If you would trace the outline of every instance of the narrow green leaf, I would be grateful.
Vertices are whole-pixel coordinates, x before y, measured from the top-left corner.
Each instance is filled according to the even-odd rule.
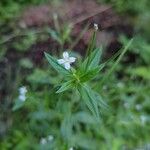
[[[72,80],[67,82],[66,82],[62,84],[62,85],[56,93],[60,93],[65,91],[72,87]]]
[[[44,53],[46,58],[53,68],[59,73],[61,73],[65,75],[72,75],[70,71],[65,69],[64,67],[57,62],[57,59],[56,59],[50,55],[45,52]]]
[[[107,79],[108,81],[109,76],[112,74],[116,67],[119,63],[122,58],[130,46],[133,40],[132,38],[124,48],[122,51],[122,52],[119,56],[115,63],[113,65],[108,72],[104,77],[100,83],[100,87],[102,87],[102,85]]]
[[[84,73],[80,78],[80,81],[83,82],[89,81],[90,80],[94,78],[98,73],[100,69],[99,67],[92,69],[86,72],[85,71],[85,75]]]
[[[108,109],[109,107],[105,101],[104,101],[100,95],[100,94],[95,91],[93,91],[98,104],[101,108],[103,108]]]
[[[99,114],[98,105],[94,94],[91,88],[86,85],[83,86],[82,84],[79,90],[80,93],[82,98],[86,104],[87,106],[93,114],[97,119],[99,122],[100,117]]]
[[[67,41],[69,39],[72,28],[72,25],[71,24],[69,25],[64,26],[64,28],[62,36],[63,42]]]
[[[101,54],[102,50],[101,48],[98,48],[96,49],[86,58],[81,67],[82,68],[85,70],[94,68],[98,67],[98,65],[100,61]]]
[[[90,113],[86,112],[82,111],[84,112],[80,111],[82,112],[78,112],[76,113],[72,116],[73,120],[75,123],[80,122],[87,124],[95,124],[95,122],[96,124],[95,119]]]
[[[98,48],[95,50],[95,54],[94,52],[90,59],[89,67],[88,68],[90,69],[94,67],[97,67],[100,61],[101,54],[102,52],[102,48]]]
[[[76,41],[73,41],[72,45],[69,47],[71,48],[67,48],[71,50],[78,44],[78,43],[86,32],[87,32],[89,25],[89,23],[87,23],[85,27],[82,29],[80,33],[77,37],[78,38],[74,40]]]
[[[95,30],[92,36],[88,45],[87,52],[86,51],[86,56],[90,55],[94,48],[95,48],[96,42],[96,33]]]
[[[64,120],[62,121],[61,128],[61,133],[64,138],[64,139],[69,140],[72,136],[72,132],[73,124],[72,119],[70,114],[66,115],[68,116],[65,116]]]
[[[48,31],[53,39],[55,40],[60,44],[62,44],[62,40],[60,38],[57,32],[51,29],[48,29]]]

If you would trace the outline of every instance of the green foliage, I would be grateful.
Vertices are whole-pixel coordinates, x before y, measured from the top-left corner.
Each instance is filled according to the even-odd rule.
[[[1,2],[0,3],[0,17],[2,22],[0,24],[1,25],[7,21],[9,21],[9,20],[14,18],[14,16],[17,16],[17,12],[19,12],[20,8],[18,3],[14,2],[10,2],[8,1],[9,4],[6,5]]]
[[[98,67],[98,65],[100,61],[101,53],[102,49],[100,48],[98,48],[95,50],[90,54],[89,55],[85,60],[82,65],[81,68],[83,68],[84,71],[92,69]]]
[[[93,79],[99,72],[101,68],[97,67],[97,68],[92,69],[88,71],[85,71],[87,72],[82,75],[80,75],[80,81],[83,83]]]
[[[71,69],[67,70],[57,62],[57,58],[45,53],[45,55],[50,65],[49,69],[45,62],[37,67],[30,59],[18,52],[22,57],[24,57],[9,64],[9,59],[4,57],[8,54],[6,48],[10,45],[4,42],[6,37],[0,41],[2,43],[0,53],[0,78],[1,82],[0,87],[0,150],[7,150],[11,149],[20,150],[24,150],[28,149],[35,150],[68,150],[72,147],[76,150],[99,150],[142,149],[149,149],[150,137],[150,119],[149,115],[150,109],[150,103],[149,99],[150,95],[150,66],[149,39],[144,35],[148,35],[149,28],[147,19],[149,6],[146,0],[141,1],[107,0],[113,4],[118,12],[135,15],[138,14],[138,16],[131,20],[135,23],[140,22],[135,26],[136,31],[145,31],[135,36],[133,43],[126,37],[121,35],[120,40],[124,48],[118,52],[111,58],[104,63],[102,57],[102,48],[96,48],[95,43],[95,33],[92,37],[85,58],[75,54],[77,61]],[[39,3],[42,1],[30,0],[32,1],[18,0],[20,1],[12,0],[10,1],[2,0],[0,8],[0,15],[2,19],[1,24],[17,15],[18,11],[28,4]],[[71,29],[64,26],[58,26],[57,20],[55,20],[55,27],[56,31],[52,30],[50,36],[59,43],[61,48],[58,56],[62,52],[64,43],[72,42],[70,35]],[[23,36],[14,46],[15,50],[25,52],[35,42],[37,38],[27,32],[27,36]],[[20,101],[18,98],[18,87],[23,85],[28,86],[27,101]],[[54,138],[43,145],[40,139],[47,139],[50,134]],[[130,58],[132,55],[136,57],[133,62]],[[2,33],[6,33],[4,27]],[[128,48],[128,53],[124,55]]]
[[[55,26],[56,30],[53,30],[49,28],[48,31],[48,32],[53,39],[56,40],[62,47],[65,43],[66,42],[70,42],[71,38],[70,40],[71,29],[72,31],[72,26],[70,25],[64,25],[63,28],[60,28],[59,25],[58,20],[56,20],[56,24],[57,23]],[[56,18],[57,19],[57,16]]]
[[[129,73],[135,76],[142,77],[144,79],[150,80],[150,67],[146,67],[140,66],[136,68],[134,68],[129,70]]]
[[[0,3],[0,16],[1,20],[0,25],[4,25],[2,24],[10,22],[12,19],[16,19],[16,16],[17,18],[20,14],[20,11],[23,10],[24,7],[30,4],[31,6],[31,4],[35,4],[48,3],[48,0],[28,0],[30,1],[22,0],[1,0]]]
[[[142,13],[144,11],[146,10],[144,9],[149,9],[150,4],[149,1],[150,0],[141,0],[143,1],[139,0],[135,1],[125,0],[102,0],[107,3],[112,3],[114,7],[115,7],[117,11],[126,14],[124,13],[135,14],[133,15],[137,14],[135,15]]]
[[[20,62],[20,66],[24,68],[31,69],[33,68],[33,64],[32,61],[27,58],[23,58],[25,59],[21,59]]]
[[[140,36],[138,36],[133,39],[135,39],[132,45],[131,44],[131,48],[130,52],[135,52],[133,53],[137,55],[138,56],[139,54],[140,58],[142,58],[142,61],[148,65],[150,64],[150,58],[149,60],[150,52],[150,46],[149,42]],[[128,38],[124,36],[120,36],[120,41],[124,44],[122,45],[126,45],[129,41],[129,40]]]
[[[62,84],[58,91],[55,93],[60,93],[65,91],[71,88],[73,88],[73,80],[69,81],[68,81]]]
[[[17,41],[13,42],[13,45],[12,46],[17,50],[23,52],[28,50],[31,46],[32,45],[34,44],[36,40],[36,36],[31,32],[29,33],[27,33],[26,36],[25,36],[21,38]]]
[[[27,79],[30,83],[35,84],[47,84],[51,83],[51,81],[49,77],[50,74],[49,73],[44,71],[40,69],[35,69],[33,73],[29,75]]]
[[[97,98],[96,98],[94,93],[89,86],[83,85],[85,86],[81,86],[79,89],[80,94],[81,92],[82,99],[83,99],[85,103],[96,118],[98,119],[101,117],[99,116],[98,103]]]
[[[96,49],[87,57],[81,66],[76,72],[75,68],[72,72],[67,70],[61,65],[59,64],[55,58],[46,53],[45,52],[45,57],[46,57],[48,61],[52,66],[58,73],[62,73],[65,77],[65,80],[67,80],[67,82],[64,82],[60,88],[57,92],[58,93],[63,92],[74,87],[76,87],[79,91],[86,104],[94,115],[96,117],[99,119],[98,104],[96,101],[95,95],[93,94],[92,90],[88,89],[90,88],[82,83],[87,82],[95,77],[98,73],[100,69],[99,65],[100,53],[100,49]],[[69,78],[66,76],[69,75]]]

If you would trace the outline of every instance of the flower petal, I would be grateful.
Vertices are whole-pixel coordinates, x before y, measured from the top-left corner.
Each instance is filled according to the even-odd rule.
[[[45,138],[42,138],[40,142],[40,143],[44,145],[45,143],[46,145],[47,141]]]
[[[74,57],[69,57],[69,62],[71,63],[75,62],[76,58]]]
[[[70,67],[70,62],[69,64],[68,62],[64,64],[65,69],[69,70],[71,66]]]
[[[64,59],[68,59],[69,55],[68,52],[63,52],[63,57]]]
[[[94,23],[94,28],[97,32],[98,28],[98,24]]]
[[[59,64],[64,64],[65,62],[65,60],[63,59],[59,59],[57,60]]]
[[[19,95],[19,100],[21,101],[25,101],[26,100],[26,96],[24,95]]]
[[[21,94],[25,94],[27,91],[26,87],[24,86],[19,88],[19,93]]]

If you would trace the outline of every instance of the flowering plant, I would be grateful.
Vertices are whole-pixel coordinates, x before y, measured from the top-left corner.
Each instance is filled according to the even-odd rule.
[[[36,81],[36,85],[41,83],[45,85],[47,83],[48,87],[45,86],[47,92],[41,91],[36,95],[35,88],[33,92],[28,89],[28,94],[25,87],[19,88],[19,95],[14,105],[13,109],[14,111],[24,106],[32,110],[32,111],[29,115],[30,123],[33,128],[38,125],[36,132],[40,132],[39,137],[39,143],[42,149],[48,149],[60,146],[60,142],[65,143],[61,149],[63,150],[70,149],[76,149],[77,146],[81,146],[86,147],[86,142],[83,146],[80,139],[83,139],[81,135],[82,131],[82,125],[84,124],[88,132],[89,124],[96,127],[95,132],[97,133],[96,129],[99,128],[99,124],[101,120],[100,114],[104,108],[107,110],[108,106],[104,97],[101,90],[104,86],[108,80],[108,78],[112,73],[132,42],[132,40],[126,45],[124,49],[115,54],[116,55],[111,58],[106,62],[101,63],[102,47],[96,47],[96,34],[98,27],[95,23],[94,27],[94,31],[86,51],[85,57],[79,57],[69,50],[64,51],[62,54],[63,58],[53,56],[45,52],[45,56],[52,68],[56,70],[57,74],[52,70],[47,70],[42,71],[37,70],[28,78],[31,83]],[[115,60],[110,69],[104,74],[102,69],[110,62],[115,59]],[[40,120],[45,127],[45,122],[47,122],[46,125],[45,130],[41,129],[41,125],[36,123]],[[45,74],[46,71],[49,71],[50,74]],[[53,88],[49,89],[49,83]],[[88,146],[95,147],[90,144],[88,142]],[[48,126],[50,122],[51,126]],[[56,126],[56,128],[52,127]]]
[[[100,60],[102,52],[102,48],[96,48],[95,44],[96,42],[96,32],[98,29],[98,25],[94,23],[94,29],[95,29],[92,37],[89,43],[86,55],[86,57],[81,64],[78,65],[77,69],[71,67],[71,64],[77,59],[74,57],[70,57],[68,52],[63,52],[63,59],[57,59],[49,54],[45,52],[45,56],[48,61],[50,64],[58,73],[63,75],[65,79],[64,80],[61,84],[60,88],[56,91],[56,93],[60,93],[70,89],[76,90],[79,92],[82,99],[85,103],[96,119],[97,119],[98,122],[100,118],[100,113],[99,108],[103,107],[107,108],[107,105],[100,94],[100,93],[90,87],[90,85],[89,81],[90,81],[96,78],[96,77],[106,64],[100,64]],[[110,71],[109,74],[112,72],[115,66],[119,61],[123,55],[126,51],[128,47],[131,43],[131,40],[130,43],[125,48]],[[103,79],[106,80],[106,79],[107,78]]]

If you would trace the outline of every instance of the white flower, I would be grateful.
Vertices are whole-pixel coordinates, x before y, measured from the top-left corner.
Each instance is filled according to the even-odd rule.
[[[52,135],[47,136],[49,137],[41,138],[40,143],[43,145],[47,143],[52,141],[54,139],[53,135]]]
[[[18,95],[19,100],[24,101],[26,100],[26,96],[27,90],[25,86],[23,86],[19,88],[19,97]]]
[[[45,138],[41,138],[40,143],[43,145],[47,143],[47,140]]]
[[[23,86],[19,88],[19,93],[22,94],[26,94],[27,90],[25,86]]]
[[[98,28],[98,24],[94,23],[94,28],[97,32]]]
[[[69,57],[69,56],[68,52],[63,52],[63,59],[59,59],[58,62],[58,63],[64,65],[65,69],[69,70],[71,68],[70,64],[74,62],[75,62],[76,58],[74,57]]]
[[[71,148],[68,149],[70,150],[74,150],[72,146]]]
[[[48,141],[52,141],[54,139],[53,135],[50,135],[47,137]]]

